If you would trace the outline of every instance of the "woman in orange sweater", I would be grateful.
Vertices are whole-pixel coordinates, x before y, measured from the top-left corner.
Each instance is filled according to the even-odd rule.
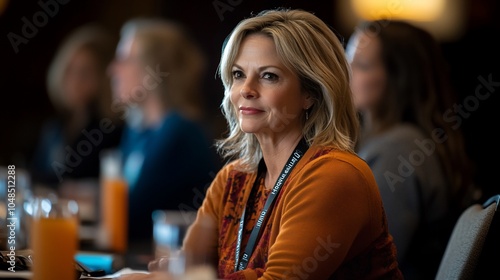
[[[219,172],[211,185],[192,225],[185,238],[183,250],[194,256],[196,261],[212,265],[216,270],[219,279],[402,279],[396,259],[396,249],[388,229],[381,198],[373,175],[367,164],[352,151],[358,130],[358,120],[353,106],[349,84],[350,75],[342,44],[326,24],[311,13],[299,10],[276,9],[264,11],[240,22],[229,36],[223,50],[219,73],[226,92],[221,106],[229,127],[229,136],[217,142],[220,153],[232,160]],[[136,277],[168,279],[167,274],[155,272],[149,275]],[[150,264],[150,270],[156,270],[167,262],[160,259]]]

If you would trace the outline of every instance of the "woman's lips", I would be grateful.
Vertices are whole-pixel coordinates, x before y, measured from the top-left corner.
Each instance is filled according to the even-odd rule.
[[[263,110],[260,110],[256,108],[250,107],[243,107],[243,106],[239,108],[241,114],[248,115],[253,115],[258,114],[263,112]]]

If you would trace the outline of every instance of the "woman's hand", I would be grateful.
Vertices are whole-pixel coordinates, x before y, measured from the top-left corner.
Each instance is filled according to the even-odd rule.
[[[171,275],[163,271],[168,271],[169,257],[160,257],[148,263],[148,270],[152,273],[149,275],[155,275],[155,277],[161,277],[159,278],[141,278],[141,276],[144,277],[144,274],[137,277],[139,278],[125,278],[122,280],[152,280],[167,279],[165,280],[173,279]],[[187,276],[187,279],[210,280],[218,280],[217,276],[216,271],[213,267],[206,265],[197,265],[199,266],[189,267],[186,270],[185,276]]]
[[[155,271],[156,272],[146,273],[135,273],[127,274],[123,275],[118,278],[120,280],[167,280],[174,279],[172,276],[165,272]]]
[[[148,263],[148,270],[152,272],[157,271],[166,271],[168,266],[168,257],[160,257]]]

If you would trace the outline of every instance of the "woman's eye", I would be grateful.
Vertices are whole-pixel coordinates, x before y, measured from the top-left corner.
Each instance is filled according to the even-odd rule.
[[[274,81],[278,80],[278,76],[276,74],[268,72],[267,72],[263,74],[263,78],[267,80]]]
[[[238,79],[242,77],[243,77],[243,73],[239,70],[234,70],[233,72],[232,70],[232,75],[233,79]]]

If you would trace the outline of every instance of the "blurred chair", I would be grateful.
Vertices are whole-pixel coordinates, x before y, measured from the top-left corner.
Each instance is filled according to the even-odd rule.
[[[498,235],[499,225],[499,215],[497,214],[498,205],[500,202],[500,194],[489,198],[484,204],[474,204],[468,207],[461,215],[456,223],[442,259],[435,279],[438,280],[462,279],[460,280],[475,279],[487,279],[486,275],[491,275],[496,272],[496,268],[500,263],[497,258],[494,258],[494,254],[498,254],[500,248]]]

